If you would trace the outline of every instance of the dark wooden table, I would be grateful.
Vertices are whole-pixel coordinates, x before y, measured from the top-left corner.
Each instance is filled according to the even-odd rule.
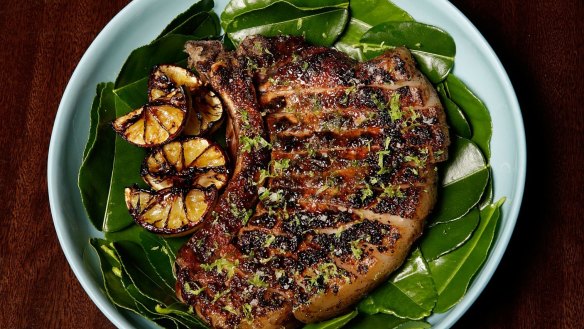
[[[500,266],[482,295],[455,327],[460,328],[584,328],[584,322],[584,240],[583,174],[584,162],[584,65],[583,30],[584,3],[580,0],[454,0],[454,4],[477,26],[497,53],[510,76],[517,93],[525,122],[528,145],[528,174],[524,201],[515,232]],[[46,163],[51,130],[61,96],[68,80],[85,50],[103,27],[129,1],[121,0],[49,0],[41,1],[3,0],[0,4],[0,58],[2,77],[0,84],[0,162],[1,166],[0,195],[1,224],[0,231],[0,328],[114,328],[91,301],[74,276],[60,248],[53,225],[47,196]]]

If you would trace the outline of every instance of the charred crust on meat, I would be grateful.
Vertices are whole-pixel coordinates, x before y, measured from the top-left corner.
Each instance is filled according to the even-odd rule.
[[[234,52],[225,51],[218,41],[194,41],[186,44],[190,65],[221,97],[229,115],[236,152],[232,177],[205,224],[179,252],[176,264],[177,296],[194,308],[204,321],[213,326],[227,328],[246,325],[250,327],[296,327],[302,322],[317,322],[339,314],[380,283],[403,262],[410,247],[421,233],[425,218],[435,202],[437,175],[434,169],[437,163],[446,159],[449,140],[443,110],[435,91],[416,68],[413,58],[406,48],[397,48],[367,62],[358,63],[335,49],[307,45],[301,37],[271,37],[253,36],[245,39]]]

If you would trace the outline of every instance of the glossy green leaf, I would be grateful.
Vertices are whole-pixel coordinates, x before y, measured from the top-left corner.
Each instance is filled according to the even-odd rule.
[[[78,178],[78,186],[80,190],[81,198],[88,217],[90,221],[97,229],[101,229],[103,224],[109,189],[107,182],[111,179],[115,138],[115,134],[110,124],[115,117],[115,110],[114,95],[112,90],[113,83],[102,84],[97,88],[100,92],[98,104],[95,108],[95,113],[92,117],[91,125],[95,127],[93,131],[93,136],[90,135],[88,142],[87,154],[84,159],[80,168]]]
[[[452,145],[450,151],[449,159],[445,165],[441,186],[438,192],[438,200],[433,213],[429,222],[432,225],[443,223],[456,219],[464,215],[479,202],[487,184],[489,177],[489,169],[482,154],[476,145],[467,139],[457,137],[452,140]]]
[[[162,281],[161,281],[173,295],[174,288],[176,280],[172,270],[175,258],[164,239],[147,231],[140,226],[136,225],[132,225],[122,230],[114,232],[105,232],[105,238],[109,241],[115,242],[124,241],[131,242],[140,245],[148,262]]]
[[[459,137],[456,137],[451,140],[451,144],[449,158],[445,165],[442,181],[441,182],[442,186],[447,186],[457,182],[483,169],[487,166],[487,162],[478,147],[474,143],[467,139]]]
[[[104,287],[107,295],[114,305],[133,312],[160,325],[164,328],[178,328],[178,325],[173,321],[156,316],[149,312],[142,304],[138,302],[136,298],[140,299],[145,298],[138,293],[124,271],[123,266],[113,244],[107,241],[99,239],[91,239],[90,244],[97,253],[100,261],[100,267],[103,275],[104,283]]]
[[[360,41],[366,47],[364,55],[366,59],[372,58],[378,55],[387,48],[401,46],[405,46],[409,48],[418,63],[419,68],[433,83],[437,83],[445,79],[453,67],[456,48],[453,38],[447,32],[434,26],[416,22],[385,22],[375,26],[366,32],[362,37]]]
[[[159,302],[153,295],[149,295],[154,289],[145,290],[138,288],[137,284],[145,288],[146,282],[137,283],[139,280],[148,280],[143,277],[138,278],[134,275],[138,275],[139,269],[135,267],[131,260],[125,257],[137,257],[130,252],[122,253],[119,249],[121,242],[108,243],[109,250],[108,254],[116,256],[122,271],[118,271],[118,277],[126,291],[135,300],[136,308],[140,315],[161,325],[166,325],[170,324],[174,327],[179,328],[183,327],[192,328],[204,328],[199,321],[193,317],[187,318],[173,314],[168,314],[157,312],[158,307],[166,305]],[[175,301],[170,295],[169,299],[173,305]],[[132,246],[130,244],[126,244],[126,247]],[[152,281],[149,277],[148,279],[152,284]]]
[[[423,238],[420,244],[420,248],[425,259],[429,261],[437,258],[457,248],[465,243],[470,237],[478,225],[479,219],[479,210],[475,207],[465,215],[455,220],[445,223],[437,224],[431,227],[424,233]]]
[[[480,211],[480,223],[470,240],[458,249],[432,261],[428,262],[428,264],[438,292],[438,300],[434,312],[439,313],[445,312],[460,301],[466,292],[473,278],[480,268],[486,259],[495,235],[495,232],[500,215],[500,208],[505,199],[502,199],[496,203],[491,205]]]
[[[113,250],[108,241],[93,238],[95,239],[90,239],[90,244],[98,255],[101,270],[103,277],[103,282],[106,293],[108,297],[115,305],[139,314],[134,299],[128,293],[121,283],[121,278],[117,275],[122,275],[121,270],[121,264],[119,263],[119,259]]]
[[[436,206],[435,211],[430,223],[432,226],[440,223],[445,223],[456,219],[465,214],[477,204],[480,200],[489,178],[489,168],[485,168],[469,176],[464,179],[439,189],[439,202]]]
[[[99,117],[98,112],[100,108],[101,97],[103,89],[106,87],[107,83],[99,83],[96,88],[96,94],[94,98],[90,112],[90,125],[88,138],[83,154],[83,160],[85,160],[87,154],[95,142],[96,131],[99,124]]]
[[[189,321],[180,317],[174,316],[170,314],[163,314],[156,312],[157,307],[159,304],[141,293],[139,289],[132,283],[130,283],[124,286],[128,292],[134,299],[142,316],[162,326],[166,327],[170,324],[172,328],[201,328],[194,322]]]
[[[350,57],[357,60],[362,61],[366,58],[363,53],[363,47],[359,42],[364,33],[368,31],[371,27],[370,25],[361,21],[351,18],[339,40],[334,44],[335,48],[345,53]]]
[[[129,241],[139,243],[140,241],[140,233],[147,231],[139,225],[131,225],[122,230],[110,232],[106,231],[104,233],[104,238],[109,241],[113,242],[122,241]]]
[[[124,197],[124,189],[129,186],[140,183],[144,188],[145,186],[140,175],[140,170],[142,162],[146,154],[146,150],[135,146],[129,143],[119,136],[116,136],[115,143],[115,154],[113,162],[113,166],[109,188],[108,199],[103,228],[105,232],[113,232],[118,231],[128,226],[134,222],[127,210]],[[117,117],[124,115],[130,112],[132,108],[128,107],[119,97],[115,96],[116,112]],[[94,180],[99,181],[102,179],[96,176]],[[101,184],[108,185],[106,181],[101,181]]]
[[[285,3],[300,10],[313,10],[327,8],[348,8],[349,4],[349,0],[231,0],[226,6],[224,10],[221,14],[221,24],[224,29],[227,30],[227,26],[237,17],[249,12],[256,11],[260,11],[276,3]]]
[[[374,26],[384,22],[393,21],[412,21],[413,19],[409,14],[388,0],[352,0],[350,3],[350,20],[344,32],[334,46],[338,49],[346,53],[353,58],[359,60],[363,60],[363,54],[360,42],[361,37],[370,29]]]
[[[307,41],[311,43],[324,46],[331,46],[337,38],[341,34],[348,19],[348,10],[344,8],[336,8],[336,7],[313,10],[302,10],[283,2],[277,2],[261,10],[251,11],[243,14],[237,17],[227,26],[226,31],[229,37],[234,43],[238,44],[246,37],[250,35],[260,34],[266,36],[289,35],[304,36]]]
[[[188,318],[193,316],[187,305],[181,302],[177,302],[179,303],[174,303],[166,306],[157,308],[156,311],[161,314],[174,314],[179,316]]]
[[[117,89],[114,89],[114,93],[130,107],[130,108],[135,109],[140,107],[148,102],[148,87],[149,74],[141,79],[121,87]],[[185,68],[187,67],[187,61],[183,60],[174,64]]]
[[[353,312],[325,321],[319,323],[309,324],[304,326],[303,329],[338,329],[343,327],[353,319],[357,316],[358,312],[354,310]]]
[[[217,37],[220,32],[220,27],[214,13],[202,13],[195,16],[200,21],[200,25],[196,31],[189,35],[177,35],[173,34],[165,36],[155,41],[148,45],[138,48],[132,52],[124,64],[116,80],[115,85],[116,89],[141,79],[147,76],[153,66],[162,63],[175,63],[183,60],[187,58],[187,54],[183,51],[185,42],[191,40]]]
[[[184,321],[188,321],[192,325],[188,328],[207,328],[207,326],[200,321],[192,312],[187,305],[180,302],[165,306],[159,305],[155,309],[158,314],[170,315],[174,317],[177,317],[184,320]]]
[[[479,208],[482,209],[484,208],[493,202],[494,196],[494,182],[492,174],[492,172],[490,172],[489,179],[483,195],[480,202],[479,203]]]
[[[359,311],[368,314],[384,313],[398,316],[398,317],[418,320],[430,315],[436,301],[436,292],[434,288],[434,283],[428,270],[428,267],[419,249],[415,249],[410,255],[402,267],[390,277],[389,281],[378,288],[358,304]]]
[[[471,140],[477,144],[483,152],[487,158],[490,158],[490,142],[492,134],[492,124],[490,114],[488,110],[482,101],[459,79],[455,75],[450,74],[444,83],[447,95],[453,102],[457,104],[464,113],[470,124],[472,131],[472,136]]]
[[[169,305],[178,301],[174,295],[174,290],[169,288],[164,281],[156,271],[149,261],[142,247],[134,242],[126,241],[120,241],[114,243],[117,251],[124,263],[124,267],[132,281],[141,293],[160,303]]]
[[[141,79],[114,90],[114,93],[129,107],[133,109],[139,108],[148,102],[148,85],[149,75]]]
[[[159,39],[163,37],[171,34],[175,34],[190,35],[200,27],[200,20],[194,18],[196,15],[202,13],[207,13],[212,11],[214,6],[213,0],[200,0],[193,5],[188,9],[180,14],[167,25],[166,27],[155,40]]]
[[[409,21],[413,21],[412,16],[389,0],[351,0],[350,2],[351,18],[354,18],[373,26],[386,22]]]
[[[149,261],[153,264],[156,271],[169,286],[174,287],[176,279],[173,269],[175,258],[162,237],[146,232],[141,232],[140,237],[142,246],[146,252],[146,255]]]
[[[446,113],[448,123],[455,135],[469,139],[472,137],[471,127],[470,126],[462,111],[446,94],[445,86],[441,83],[437,86],[437,90]]]
[[[354,329],[424,329],[431,328],[431,325],[423,321],[417,321],[396,317],[396,316],[379,313],[374,315],[361,314],[351,321],[347,326],[347,328]]]
[[[170,238],[166,238],[163,240],[167,243],[170,253],[174,255],[175,259],[178,253],[179,249],[190,239],[190,236],[186,236],[182,237]]]

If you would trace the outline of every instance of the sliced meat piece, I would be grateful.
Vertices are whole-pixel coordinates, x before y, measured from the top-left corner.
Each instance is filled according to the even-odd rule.
[[[222,98],[230,116],[230,141],[237,160],[234,174],[211,217],[180,251],[177,260],[177,294],[185,302],[192,305],[201,318],[216,328],[290,328],[340,315],[384,280],[403,263],[413,242],[421,235],[425,220],[435,203],[437,179],[436,164],[447,159],[448,133],[443,108],[431,84],[416,68],[414,60],[406,48],[396,48],[368,62],[358,63],[337,50],[308,45],[300,37],[253,37],[246,38],[235,52],[225,52],[219,42],[188,42],[186,49],[190,56],[189,64],[207,80]]]

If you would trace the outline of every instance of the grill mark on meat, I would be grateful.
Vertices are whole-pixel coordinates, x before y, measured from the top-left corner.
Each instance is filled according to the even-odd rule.
[[[233,177],[204,225],[179,252],[176,264],[178,297],[193,307],[199,316],[212,326],[220,328],[294,328],[305,322],[316,322],[340,314],[386,278],[403,262],[412,244],[421,233],[424,221],[435,201],[437,176],[435,169],[437,163],[446,159],[449,141],[443,110],[435,91],[416,68],[410,53],[405,48],[397,48],[368,62],[358,63],[336,50],[308,45],[296,37],[270,37],[247,37],[234,53],[224,51],[219,42],[188,42],[189,63],[221,96],[229,114],[233,150],[238,150]],[[272,145],[270,163],[265,150],[241,151],[244,139],[266,137]],[[266,180],[258,182],[261,173]]]
[[[315,112],[320,111],[343,111],[349,108],[372,109],[379,109],[380,105],[386,106],[394,94],[400,94],[399,103],[401,107],[408,106],[434,106],[439,104],[438,100],[418,87],[410,86],[404,86],[395,89],[384,86],[374,85],[376,86],[355,86],[348,88],[321,88],[320,91],[316,90],[308,90],[298,89],[298,86],[292,87],[284,92],[275,93],[271,92],[260,95],[260,102],[264,104],[269,104],[276,109],[271,112],[276,112],[279,110],[292,108],[294,112],[305,113],[309,111]]]

